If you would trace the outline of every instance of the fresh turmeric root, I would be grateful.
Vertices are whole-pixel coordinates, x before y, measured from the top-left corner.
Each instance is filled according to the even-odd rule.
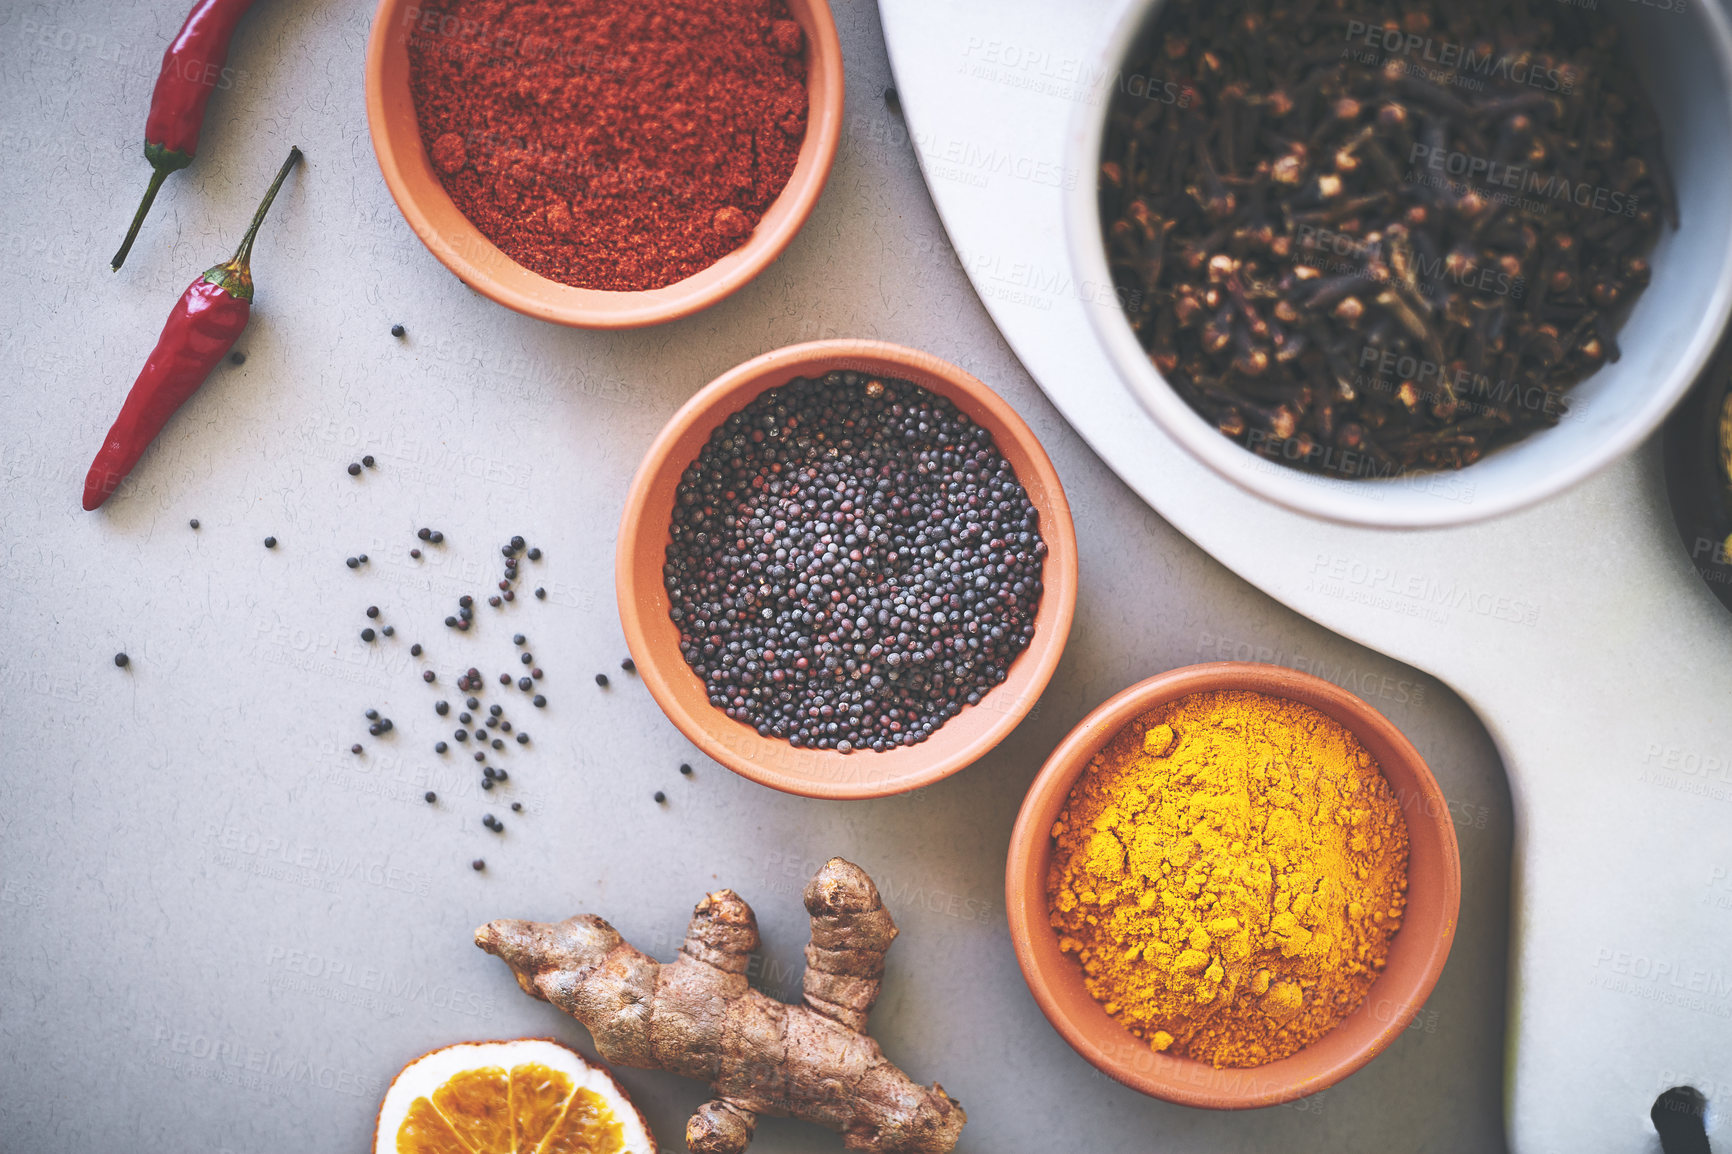
[[[863,869],[834,857],[807,884],[803,901],[812,919],[802,1004],[785,1004],[748,987],[748,958],[760,945],[755,917],[747,902],[727,888],[707,895],[695,908],[679,958],[664,965],[626,943],[612,926],[595,915],[578,915],[556,924],[498,920],[477,929],[475,944],[509,964],[523,990],[572,1014],[590,1030],[601,1056],[610,1063],[663,1070],[709,1082],[714,1094],[688,1121],[685,1141],[692,1154],[742,1154],[761,1115],[794,1117],[842,1132],[846,1149],[884,1154],[946,1154],[957,1142],[967,1114],[938,1084],[922,1088],[888,1060],[865,1030],[866,1016],[879,995],[885,953],[898,931]]]

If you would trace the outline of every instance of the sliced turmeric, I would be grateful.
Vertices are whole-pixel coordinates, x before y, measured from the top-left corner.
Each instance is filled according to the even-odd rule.
[[[1052,832],[1055,844],[1048,885],[1050,919],[1064,951],[1078,958],[1090,994],[1153,1049],[1223,1067],[1250,1067],[1287,1057],[1324,1035],[1357,1007],[1382,969],[1404,910],[1408,840],[1400,803],[1372,757],[1348,730],[1310,706],[1262,694],[1231,691],[1194,694],[1142,715],[1113,738],[1079,778]]]

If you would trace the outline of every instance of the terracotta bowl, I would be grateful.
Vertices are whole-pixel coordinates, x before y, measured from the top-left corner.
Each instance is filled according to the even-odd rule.
[[[616,588],[624,635],[641,677],[670,720],[709,757],[745,777],[779,790],[811,797],[846,799],[888,796],[930,784],[974,762],[1011,732],[1043,692],[1061,656],[1073,619],[1077,583],[1077,544],[1070,512],[1056,471],[1031,431],[1006,402],[975,377],[933,355],[888,343],[862,340],[828,340],[786,347],[747,361],[704,387],[676,413],[651,445],[628,493],[617,543]],[[799,377],[816,377],[832,371],[851,371],[903,379],[945,397],[991,434],[1039,513],[1041,533],[1048,547],[1033,640],[1014,662],[1005,681],[939,728],[926,742],[882,752],[839,752],[796,747],[730,718],[710,704],[704,684],[685,662],[662,579],[677,482],[716,427],[763,392]]]
[[[1361,1068],[1394,1040],[1429,996],[1448,955],[1458,919],[1460,895],[1459,852],[1448,804],[1421,756],[1393,724],[1358,698],[1326,680],[1278,666],[1229,662],[1194,665],[1160,674],[1122,691],[1088,715],[1053,752],[1030,788],[1012,834],[1006,877],[1009,925],[1021,969],[1040,1008],[1065,1040],[1101,1072],[1145,1094],[1180,1104],[1219,1109],[1255,1108],[1290,1101],[1326,1088]],[[1126,724],[1151,709],[1192,693],[1222,690],[1256,691],[1313,706],[1351,731],[1374,757],[1402,804],[1410,841],[1406,916],[1391,942],[1386,968],[1357,1010],[1326,1035],[1291,1057],[1250,1069],[1219,1069],[1197,1061],[1156,1052],[1113,1018],[1087,993],[1077,961],[1061,953],[1048,919],[1046,884],[1052,853],[1050,832],[1075,782],[1091,760]]]
[[[441,15],[413,0],[379,0],[366,56],[366,104],[371,138],[385,182],[412,229],[433,254],[464,283],[504,306],[540,319],[582,328],[610,329],[638,327],[677,319],[712,305],[751,280],[780,255],[809,216],[825,184],[838,145],[844,97],[843,61],[836,27],[826,0],[787,0],[789,12],[805,31],[809,102],[807,131],[791,178],[745,244],[699,272],[664,288],[633,292],[580,289],[557,283],[520,266],[485,237],[458,209],[440,183],[422,144],[410,92],[408,42],[423,20]]]

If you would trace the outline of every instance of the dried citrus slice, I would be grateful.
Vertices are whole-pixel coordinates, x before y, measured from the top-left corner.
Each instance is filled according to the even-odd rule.
[[[543,1038],[453,1045],[427,1054],[407,1066],[395,1079],[382,1101],[376,1131],[375,1154],[655,1154],[656,1146],[641,1115],[609,1073],[563,1045]]]

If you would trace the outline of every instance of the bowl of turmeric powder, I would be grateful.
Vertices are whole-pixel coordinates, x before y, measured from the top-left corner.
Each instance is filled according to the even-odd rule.
[[[1360,1069],[1398,1036],[1427,999],[1447,959],[1460,909],[1460,857],[1447,802],[1422,757],[1390,720],[1331,682],[1283,667],[1226,661],[1192,666],[1157,675],[1115,695],[1085,718],[1052,753],[1028,792],[1013,833],[1007,868],[1007,910],[1019,964],[1042,1012],[1080,1055],[1110,1077],[1151,1096],[1192,1106],[1234,1110],[1283,1103],[1317,1092]]]

